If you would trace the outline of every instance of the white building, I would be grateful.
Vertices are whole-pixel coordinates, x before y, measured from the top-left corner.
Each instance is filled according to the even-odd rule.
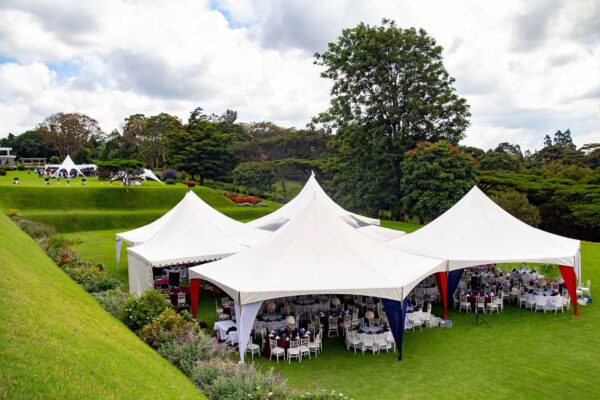
[[[4,166],[5,165],[14,166],[15,164],[15,160],[16,156],[10,154],[12,148],[8,147],[0,147],[0,165]]]

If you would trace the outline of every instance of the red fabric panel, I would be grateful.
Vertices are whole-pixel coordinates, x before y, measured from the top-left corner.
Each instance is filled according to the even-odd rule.
[[[574,310],[574,315],[578,317],[578,312],[577,295],[576,291],[577,287],[577,281],[574,268],[569,266],[559,266],[560,271],[566,287],[572,302]]]
[[[447,276],[446,272],[435,272],[435,278],[439,293],[442,301],[443,307],[443,317],[446,321],[448,318],[448,314],[447,301],[448,303],[447,294]]]
[[[197,311],[198,307],[199,295],[201,280],[199,279],[191,279],[190,282],[190,297],[191,305],[192,315],[196,320]]]

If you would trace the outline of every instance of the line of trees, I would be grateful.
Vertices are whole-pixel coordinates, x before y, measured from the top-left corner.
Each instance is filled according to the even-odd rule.
[[[0,145],[11,146],[20,157],[62,157],[69,153],[77,162],[136,160],[152,170],[174,168],[203,183],[207,180],[229,182],[256,195],[272,193],[277,182],[284,201],[290,197],[288,186],[291,181],[304,181],[314,170],[334,199],[345,207],[364,214],[402,219],[414,218],[424,223],[440,215],[477,183],[513,214],[533,225],[583,238],[596,238],[600,229],[600,196],[596,197],[600,183],[600,144],[587,144],[577,148],[568,129],[543,138],[544,147],[537,152],[522,151],[519,145],[505,142],[490,150],[460,145],[469,124],[470,113],[467,101],[456,93],[453,79],[444,67],[441,46],[423,30],[399,28],[393,21],[383,20],[382,25],[359,24],[343,31],[337,41],[328,45],[326,51],[315,54],[315,63],[323,68],[322,76],[332,81],[330,106],[302,129],[280,127],[271,122],[240,123],[235,111],[227,110],[222,114],[208,114],[200,107],[191,111],[187,122],[166,113],[150,116],[135,114],[125,119],[120,129],[104,134],[94,119],[79,113],[57,113],[41,122],[36,129],[0,140]],[[569,195],[575,189],[579,195]]]

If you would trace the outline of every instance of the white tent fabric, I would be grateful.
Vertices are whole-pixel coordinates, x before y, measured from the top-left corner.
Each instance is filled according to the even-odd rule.
[[[417,256],[390,249],[368,238],[346,223],[317,195],[313,195],[296,216],[268,238],[240,253],[216,262],[189,268],[190,279],[205,279],[217,285],[232,297],[241,310],[242,325],[239,334],[240,355],[245,353],[252,322],[261,303],[266,299],[311,294],[343,294],[370,295],[400,301],[424,278],[436,272],[446,271],[446,261],[432,258]]]
[[[337,216],[320,198],[313,196],[297,216],[269,237],[241,253],[213,263],[190,268],[190,278],[206,279],[218,285],[236,301],[243,305],[273,298],[310,294],[346,294],[369,295],[401,301],[408,292],[425,277],[433,273],[446,270],[446,262],[442,260],[417,256],[393,250],[366,237],[342,221]]]
[[[355,227],[369,225],[379,225],[381,220],[352,213],[344,209],[332,200],[325,192],[318,183],[313,173],[297,196],[277,210],[263,217],[247,223],[247,225],[257,228],[274,231],[281,227],[287,221],[295,217],[314,196],[319,197],[325,205],[332,209],[334,213]]]
[[[269,236],[271,232],[256,229],[223,215],[208,205],[192,192],[189,192],[175,209],[173,213],[153,236],[142,244],[128,248],[128,257],[129,265],[134,265],[133,272],[129,273],[130,282],[143,282],[133,290],[130,284],[130,292],[139,293],[153,286],[147,279],[152,275],[152,267],[202,262],[220,259],[243,250]]]
[[[80,175],[85,176],[81,171],[79,166],[76,165],[73,161],[69,155],[68,154],[61,164],[57,169],[54,174],[54,176],[58,176],[61,170],[66,170],[68,175],[69,175],[72,170],[76,171],[78,176]]]
[[[479,265],[495,263],[525,262],[548,263],[575,267],[577,276],[580,276],[579,261],[580,241],[552,234],[530,226],[514,217],[492,201],[478,187],[473,187],[461,200],[438,218],[416,231],[385,243],[389,247],[419,255],[448,259],[449,271]]]
[[[142,174],[141,177],[145,179],[151,179],[161,183],[163,182],[149,169],[144,169]]]
[[[368,225],[360,227],[356,230],[364,234],[374,240],[378,242],[385,242],[397,238],[406,234],[406,232],[398,230],[386,228],[381,226],[375,225]]]

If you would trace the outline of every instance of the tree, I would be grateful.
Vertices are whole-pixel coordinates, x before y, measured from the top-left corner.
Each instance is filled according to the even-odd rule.
[[[273,169],[269,163],[265,162],[244,162],[237,165],[237,167],[232,171],[233,180],[233,184],[246,187],[254,194],[261,195],[273,191],[274,187],[275,178]]]
[[[335,150],[339,167],[336,177],[336,193],[341,194],[348,188],[353,188],[351,195],[340,199],[347,205],[357,205],[370,209],[390,207],[396,216],[399,211],[401,164],[404,153],[419,142],[445,140],[456,145],[463,138],[470,114],[466,100],[457,95],[453,86],[454,78],[450,77],[443,64],[442,47],[422,29],[401,29],[390,20],[383,20],[382,26],[372,26],[362,23],[351,29],[345,29],[336,43],[330,43],[326,52],[315,54],[315,63],[325,68],[321,76],[333,80],[330,108],[313,120],[313,125],[321,124],[327,131],[337,131],[332,143]]]
[[[29,130],[16,136],[10,132],[7,137],[0,140],[0,147],[11,147],[13,154],[20,158],[44,158],[48,159],[53,156],[59,154],[54,149],[54,143],[47,143],[43,134],[41,131],[35,129],[33,130]]]
[[[140,143],[138,149],[138,158],[147,163],[152,168],[156,168],[166,163],[166,151],[165,138],[170,135],[176,135],[184,129],[180,120],[175,116],[170,115],[166,113],[161,114],[149,117],[146,121]]]
[[[58,113],[50,116],[43,121],[38,127],[48,144],[52,144],[63,160],[68,155],[77,153],[89,140],[95,137],[100,137],[102,133],[97,121],[84,114],[78,113]]]
[[[95,161],[95,164],[99,167],[99,176],[106,176],[111,178],[116,177],[121,181],[127,193],[132,181],[139,179],[143,172],[143,166],[141,162],[137,160],[117,159],[107,161]]]
[[[552,146],[552,140],[549,135],[545,135],[544,140],[544,147],[548,147]]]
[[[526,195],[515,191],[507,191],[505,192],[501,192],[492,196],[491,199],[506,211],[515,217],[532,226],[537,227],[540,222],[540,214],[538,210],[534,205],[530,204]]]
[[[562,132],[559,130],[555,133],[554,138],[554,144],[569,147],[573,149],[575,149],[576,148],[572,140],[570,129],[565,130],[567,131]]]
[[[199,176],[199,181],[202,185],[205,178],[214,179],[223,178],[235,167],[235,160],[229,149],[233,135],[219,131],[217,127],[203,112],[203,108],[197,108],[192,112],[184,131],[176,130],[168,134],[165,138],[169,158],[176,165],[179,170],[184,170],[194,176]]]
[[[409,215],[418,217],[421,224],[435,218],[447,210],[459,200],[476,184],[476,178],[474,165],[475,160],[468,154],[462,152],[455,146],[444,141],[440,141],[435,143],[425,142],[420,143],[415,149],[408,151],[402,165],[403,174],[402,179],[402,203],[406,208]]]
[[[484,156],[480,158],[479,163],[479,170],[496,170],[517,171],[520,166],[520,158],[507,152],[503,151],[488,151]]]
[[[518,158],[523,158],[523,155],[521,150],[520,145],[516,144],[514,145],[507,142],[503,142],[498,145],[494,151],[495,152],[508,154]]]

